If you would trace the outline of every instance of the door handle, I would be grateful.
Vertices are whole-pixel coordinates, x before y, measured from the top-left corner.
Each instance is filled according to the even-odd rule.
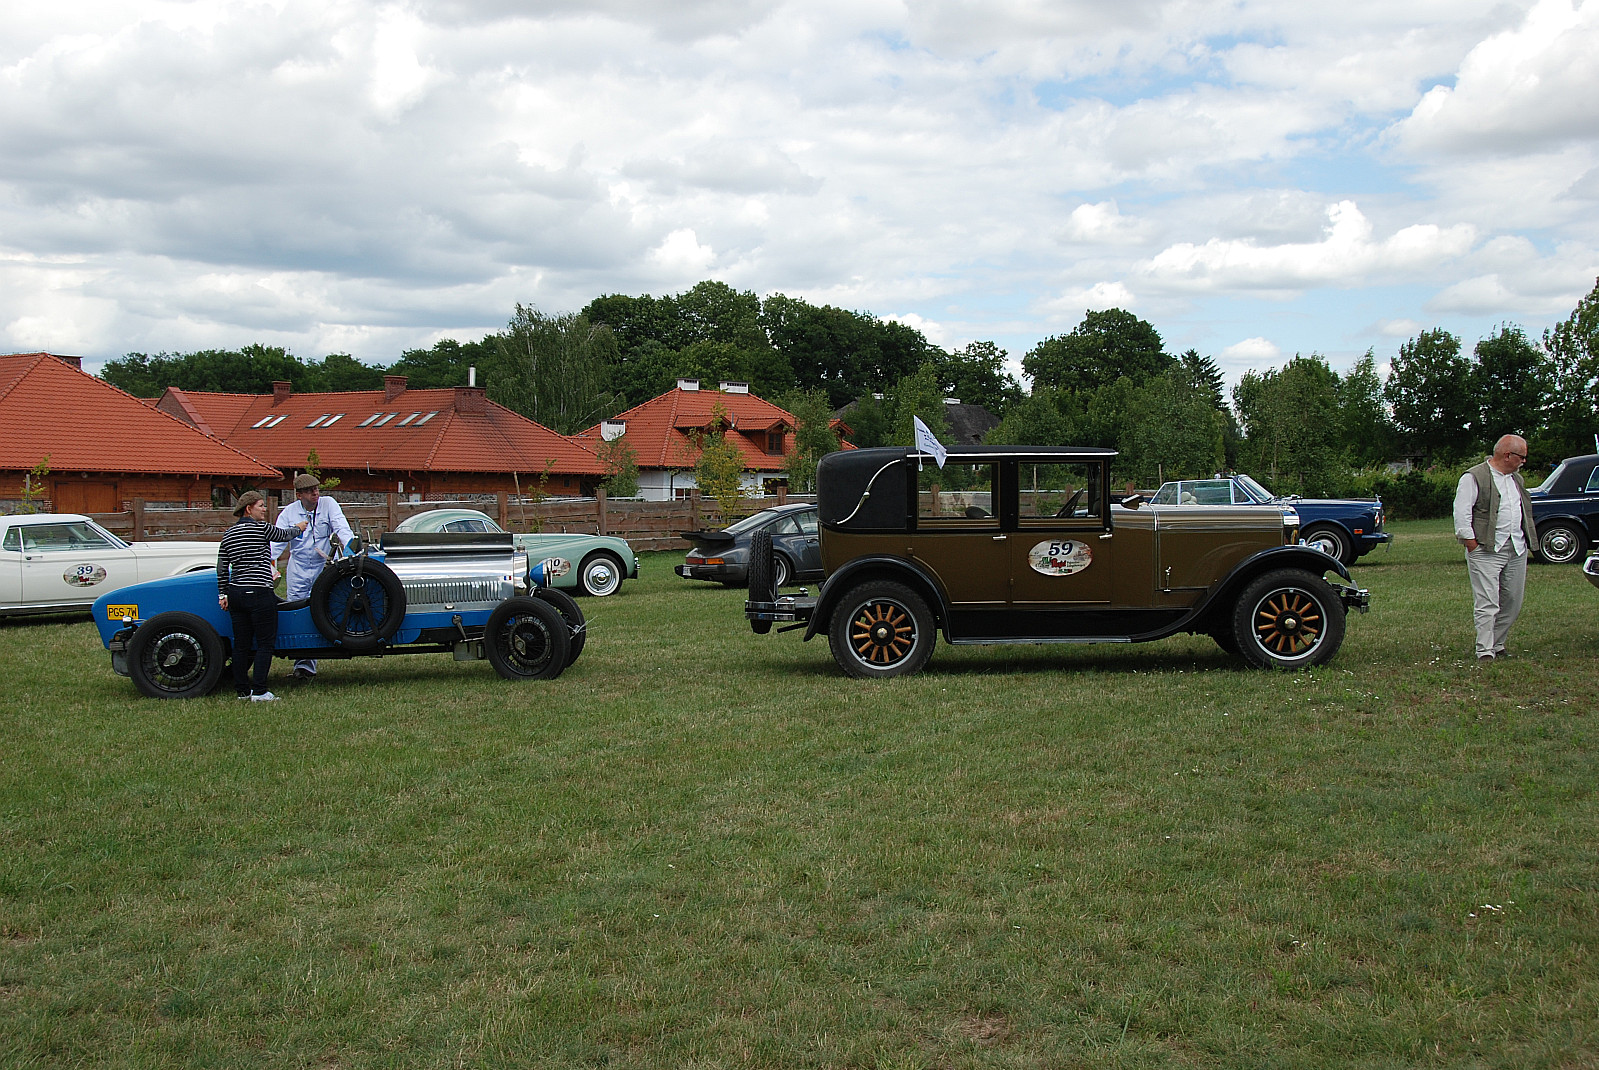
[[[1099,535],[1100,540],[1107,540],[1112,538],[1114,532],[1104,532]]]
[[[1007,540],[1007,536],[1003,535],[997,535],[992,537],[992,541],[1001,542]]]

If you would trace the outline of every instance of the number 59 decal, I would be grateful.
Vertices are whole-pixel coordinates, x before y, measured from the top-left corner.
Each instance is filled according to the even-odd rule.
[[[1039,542],[1030,549],[1028,557],[1030,568],[1041,574],[1051,576],[1068,576],[1088,568],[1092,562],[1092,549],[1087,543],[1077,540],[1060,539]]]

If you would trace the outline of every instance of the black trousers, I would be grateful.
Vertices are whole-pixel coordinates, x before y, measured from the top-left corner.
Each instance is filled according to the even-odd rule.
[[[228,584],[227,591],[233,634],[233,674],[238,694],[265,693],[270,665],[274,654],[277,629],[278,598],[273,588],[243,588]],[[253,680],[251,677],[253,650]]]

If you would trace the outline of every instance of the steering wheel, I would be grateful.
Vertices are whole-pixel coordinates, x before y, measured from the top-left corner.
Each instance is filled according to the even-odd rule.
[[[1075,507],[1079,501],[1084,495],[1086,488],[1079,488],[1055,514],[1056,517],[1067,517],[1072,515]]]

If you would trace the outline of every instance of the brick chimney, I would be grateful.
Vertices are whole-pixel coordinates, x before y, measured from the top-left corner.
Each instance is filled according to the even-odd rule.
[[[384,399],[385,403],[389,402],[407,389],[408,377],[401,375],[384,375]]]
[[[273,387],[273,405],[276,406],[288,398],[292,393],[292,383],[285,381],[274,381],[272,385]]]
[[[55,354],[48,354],[74,368],[81,370],[81,362],[82,358],[78,356],[74,356]]]
[[[486,410],[486,389],[479,387],[458,386],[454,388],[453,409],[456,413],[467,414],[484,414]]]

